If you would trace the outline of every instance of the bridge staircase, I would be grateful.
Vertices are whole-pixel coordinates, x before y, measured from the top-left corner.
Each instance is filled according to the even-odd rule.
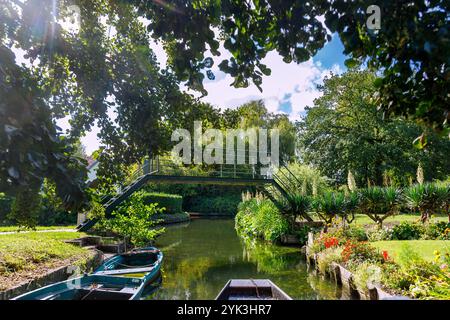
[[[208,171],[208,175],[195,175],[185,167],[167,160],[156,157],[140,164],[138,168],[130,177],[124,187],[117,187],[118,191],[115,195],[109,196],[104,196],[101,201],[105,211],[106,218],[110,218],[113,211],[124,201],[150,181],[156,182],[173,183],[186,183],[236,185],[250,185],[254,186],[277,206],[281,212],[285,212],[289,210],[289,198],[297,192],[300,182],[287,167],[283,166],[275,173],[264,175],[258,173],[259,167],[255,165],[242,165],[232,164],[214,165],[213,170]],[[92,218],[84,221],[77,226],[77,231],[86,231],[93,227],[99,220]]]

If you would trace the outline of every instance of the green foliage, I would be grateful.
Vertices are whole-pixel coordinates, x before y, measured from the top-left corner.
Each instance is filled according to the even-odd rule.
[[[140,192],[135,193],[114,212],[112,219],[103,220],[99,225],[104,230],[113,232],[121,236],[128,238],[131,243],[136,246],[144,246],[149,244],[158,235],[164,232],[164,228],[155,229],[156,222],[153,216],[164,211],[163,209],[159,209],[156,204],[146,204],[144,200],[144,194]],[[103,216],[100,208],[92,215],[99,216]]]
[[[285,183],[294,189],[298,190],[304,195],[319,195],[323,193],[331,190],[329,183],[329,179],[321,174],[319,171],[310,166],[298,163],[299,162],[292,162],[287,165],[287,169],[282,167],[279,170],[282,172],[277,176]],[[294,175],[296,179],[294,180],[287,180],[286,176],[291,176],[290,173]],[[288,144],[293,144],[291,140]]]
[[[392,232],[391,239],[394,240],[414,240],[421,239],[425,232],[425,228],[424,226],[417,223],[413,223],[403,222],[398,225],[397,225],[392,228]]]
[[[146,204],[155,204],[159,208],[165,208],[165,213],[174,213],[172,214],[183,212],[182,207],[183,200],[182,196],[177,195],[173,194],[157,193],[143,193],[142,197],[142,201]]]
[[[240,203],[241,199],[240,195],[236,194],[224,194],[226,195],[213,197],[211,196],[199,196],[191,197],[186,205],[189,211],[203,213],[216,213],[234,216],[237,212],[239,203]]]
[[[79,2],[82,23],[77,31],[66,30],[62,21],[71,19],[70,12],[64,4],[55,9],[51,1],[24,0],[5,0],[0,11],[0,60],[3,68],[0,80],[1,111],[0,124],[0,190],[14,195],[19,193],[18,185],[31,191],[47,177],[56,184],[58,194],[68,209],[77,209],[87,203],[88,197],[84,191],[85,163],[76,157],[75,142],[97,123],[101,128],[99,135],[102,145],[100,176],[107,180],[120,181],[120,166],[134,163],[150,152],[157,153],[168,148],[168,134],[196,112],[202,106],[190,96],[179,91],[179,81],[204,95],[203,78],[213,79],[214,61],[210,55],[219,56],[220,39],[231,58],[223,60],[217,65],[221,71],[232,76],[234,88],[248,87],[251,80],[260,90],[263,77],[272,73],[262,62],[269,52],[276,50],[286,63],[307,61],[331,39],[325,28],[338,33],[350,58],[348,67],[367,59],[367,67],[382,70],[383,78],[369,77],[368,81],[354,81],[364,85],[375,83],[376,87],[367,91],[356,88],[356,98],[345,96],[340,98],[359,109],[367,97],[375,97],[371,110],[381,106],[389,114],[409,115],[445,133],[448,106],[447,81],[447,54],[449,45],[446,14],[449,5],[443,0],[418,3],[383,1],[381,6],[386,13],[379,32],[364,27],[367,17],[361,9],[367,6],[361,1],[274,2],[270,1],[170,1],[162,5],[157,1],[134,0],[118,3],[99,0]],[[354,117],[352,113],[331,127],[326,116],[323,122],[326,127],[353,133],[341,142],[328,138],[334,131],[324,135],[316,134],[317,140],[329,140],[327,153],[354,161],[357,176],[377,181],[384,168],[395,167],[404,173],[409,171],[398,163],[410,135],[395,135],[371,125],[378,117],[361,117],[363,126],[351,126],[348,120]],[[427,134],[427,145],[444,157],[433,157],[431,168],[440,174],[448,174],[448,167],[443,160],[448,153],[448,145],[440,149],[432,134]],[[163,43],[168,57],[168,69],[161,70],[151,49],[150,37]],[[351,163],[319,155],[316,159],[335,167],[338,179]],[[55,123],[66,116],[70,117],[71,131],[64,136]],[[21,51],[34,65],[23,64],[14,55],[15,50]],[[280,127],[287,129],[283,140],[293,136],[288,124],[284,119]],[[112,110],[118,113],[114,120],[107,115]],[[292,155],[293,145],[283,154]],[[325,16],[325,26],[318,20]]]
[[[391,240],[392,238],[392,229],[383,227],[384,228],[375,227],[367,230],[367,232],[366,232],[368,240],[372,242],[377,241]]]
[[[447,186],[435,183],[428,183],[424,184],[417,184],[408,188],[404,191],[405,201],[408,207],[413,210],[418,210],[421,214],[421,218],[422,222],[426,222],[430,218],[433,213],[441,211],[445,206],[448,211],[448,205],[450,190],[449,186]]]
[[[4,225],[9,224],[9,222],[7,218],[8,215],[11,210],[12,202],[13,204],[13,200],[12,198],[7,196],[4,194],[0,193],[0,225]]]
[[[419,299],[441,299],[446,300],[450,299],[450,274],[448,264],[440,265],[441,261],[429,262],[421,258],[417,252],[412,249],[409,245],[405,244],[400,251],[398,260],[400,267],[397,265],[391,265],[385,268],[383,275],[383,282],[391,288]]]
[[[346,202],[345,195],[342,193],[331,192],[327,192],[322,195],[314,199],[313,204],[314,209],[320,218],[328,224],[332,222],[333,218],[337,216],[345,216]]]
[[[301,246],[306,245],[306,244],[308,240],[308,234],[311,232],[313,232],[317,230],[314,228],[312,228],[306,225],[305,225],[300,228],[298,228],[295,230],[295,234],[296,234],[299,240],[299,245]]]
[[[378,187],[372,187],[361,190],[360,207],[361,211],[371,218],[381,228],[382,223],[386,218],[395,214],[398,212],[401,199],[401,191],[394,187],[388,187],[384,188]]]
[[[363,227],[359,227],[350,225],[350,226],[344,228],[343,233],[344,237],[357,240],[358,241],[367,241],[368,239],[367,233],[365,229]]]
[[[446,240],[450,240],[450,222],[446,222],[442,221],[440,222],[426,225],[425,228],[425,233],[423,237],[421,238],[427,239]]]
[[[445,114],[448,101],[446,94],[446,69],[441,67],[446,64],[449,45],[446,24],[446,14],[449,8],[447,2],[441,0],[432,2],[400,3],[385,1],[377,3],[388,15],[382,18],[381,30],[376,31],[365,27],[368,17],[365,13],[368,4],[363,1],[348,2],[343,0],[335,1],[303,2],[286,2],[252,1],[252,3],[231,1],[192,1],[181,4],[173,3],[163,7],[156,3],[144,4],[145,0],[134,0],[134,4],[141,4],[140,12],[152,21],[149,27],[154,38],[168,42],[169,64],[181,79],[186,80],[189,87],[203,91],[202,82],[204,78],[203,69],[210,71],[211,61],[205,54],[210,46],[212,55],[218,56],[219,41],[215,39],[213,29],[217,29],[225,41],[224,48],[233,56],[218,65],[219,69],[234,78],[233,87],[248,87],[250,78],[259,89],[263,75],[270,75],[270,70],[261,62],[269,51],[276,50],[286,63],[306,61],[331,39],[324,27],[338,34],[350,58],[347,62],[348,67],[366,61],[369,67],[383,70],[383,76],[376,82],[379,89],[378,102],[390,113],[414,116],[431,125],[444,126]],[[325,18],[324,26],[316,19],[322,14]],[[174,21],[173,16],[179,17],[168,26],[166,21]],[[184,19],[178,16],[182,9]]]
[[[8,216],[9,219],[17,222],[18,226],[33,229],[37,225],[38,221],[38,216],[41,203],[41,197],[39,193],[35,190],[34,192],[26,190],[16,196],[12,205],[11,211]]]
[[[355,283],[358,288],[367,289],[367,283],[374,284],[380,284],[382,277],[382,268],[378,265],[368,261],[364,261],[358,265],[354,265],[352,270],[353,276]]]
[[[288,204],[288,208],[285,210],[293,216],[293,222],[295,222],[297,217],[301,217],[305,218],[309,217],[309,213],[311,208],[312,198],[308,196],[304,195],[300,193],[295,193],[297,194],[288,194],[287,198]]]
[[[415,178],[417,165],[420,161],[427,179],[442,179],[450,173],[450,164],[447,160],[450,149],[450,142],[448,137],[442,137],[427,131],[427,153],[412,146],[412,142],[424,129],[415,123],[405,119],[387,118],[379,111],[377,102],[373,98],[376,90],[374,83],[376,77],[374,73],[352,69],[341,75],[334,75],[324,80],[324,85],[320,87],[323,95],[314,101],[314,106],[307,107],[308,113],[297,124],[299,141],[302,157],[306,164],[312,165],[339,185],[346,184],[349,170],[351,170],[356,183],[359,187],[367,186],[368,181],[375,185],[383,186],[383,175],[387,174],[392,184],[398,186],[409,185],[409,178]]]
[[[41,205],[39,209],[39,214],[38,221],[39,225],[44,226],[48,226],[76,224],[77,220],[76,212],[69,212],[65,210],[63,202],[57,194],[55,184],[50,182],[48,179],[45,179],[41,192]]]
[[[318,253],[317,258],[317,262],[319,271],[323,274],[327,274],[331,269],[331,265],[333,262],[336,263],[340,263],[342,260],[342,247],[332,247],[324,250]]]
[[[239,204],[238,212],[235,218],[235,226],[238,233],[249,238],[259,238],[271,242],[276,242],[280,240],[282,236],[289,232],[289,223],[281,214],[274,204],[271,201],[260,196],[246,200]]]

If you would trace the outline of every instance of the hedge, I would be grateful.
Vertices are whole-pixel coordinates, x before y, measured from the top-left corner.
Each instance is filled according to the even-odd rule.
[[[165,213],[178,213],[183,212],[182,208],[183,198],[182,196],[173,194],[157,193],[145,193],[143,197],[143,201],[148,204],[153,203],[158,203],[158,207],[162,208],[162,207],[166,208]]]
[[[237,212],[239,204],[241,200],[241,195],[235,194],[219,196],[212,197],[208,196],[202,196],[190,197],[184,201],[184,207],[186,211],[196,212],[201,213],[216,214],[220,214],[234,216]]]

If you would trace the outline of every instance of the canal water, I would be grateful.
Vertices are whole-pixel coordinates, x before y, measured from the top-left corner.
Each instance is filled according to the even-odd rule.
[[[195,219],[188,223],[173,225],[166,227],[166,232],[157,239],[156,246],[164,252],[164,259],[161,285],[145,299],[214,299],[229,279],[234,278],[266,278],[270,279],[294,299],[335,299],[340,296],[339,289],[329,281],[321,278],[308,270],[305,261],[298,248],[284,247],[258,243],[245,243],[236,233],[233,219]]]

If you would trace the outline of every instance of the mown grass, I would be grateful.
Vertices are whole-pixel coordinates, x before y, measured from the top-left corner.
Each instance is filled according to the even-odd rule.
[[[92,254],[87,250],[70,244],[64,243],[64,241],[82,236],[83,234],[72,232],[51,232],[47,233],[37,232],[30,232],[24,233],[6,234],[0,235],[0,290],[4,290],[27,279],[41,275],[48,269],[58,267],[68,261],[78,261],[82,263]]]
[[[37,231],[48,230],[59,230],[70,229],[74,229],[77,227],[74,225],[71,225],[67,226],[37,226],[35,230]],[[8,232],[27,231],[31,231],[28,229],[21,229],[17,226],[0,226],[0,232]]]
[[[387,251],[389,255],[395,261],[398,256],[400,252],[405,246],[409,246],[424,259],[432,262],[435,258],[435,251],[439,251],[442,256],[446,253],[450,253],[450,240],[392,240],[390,241],[383,241],[371,242],[371,246],[372,245],[380,250]]]

